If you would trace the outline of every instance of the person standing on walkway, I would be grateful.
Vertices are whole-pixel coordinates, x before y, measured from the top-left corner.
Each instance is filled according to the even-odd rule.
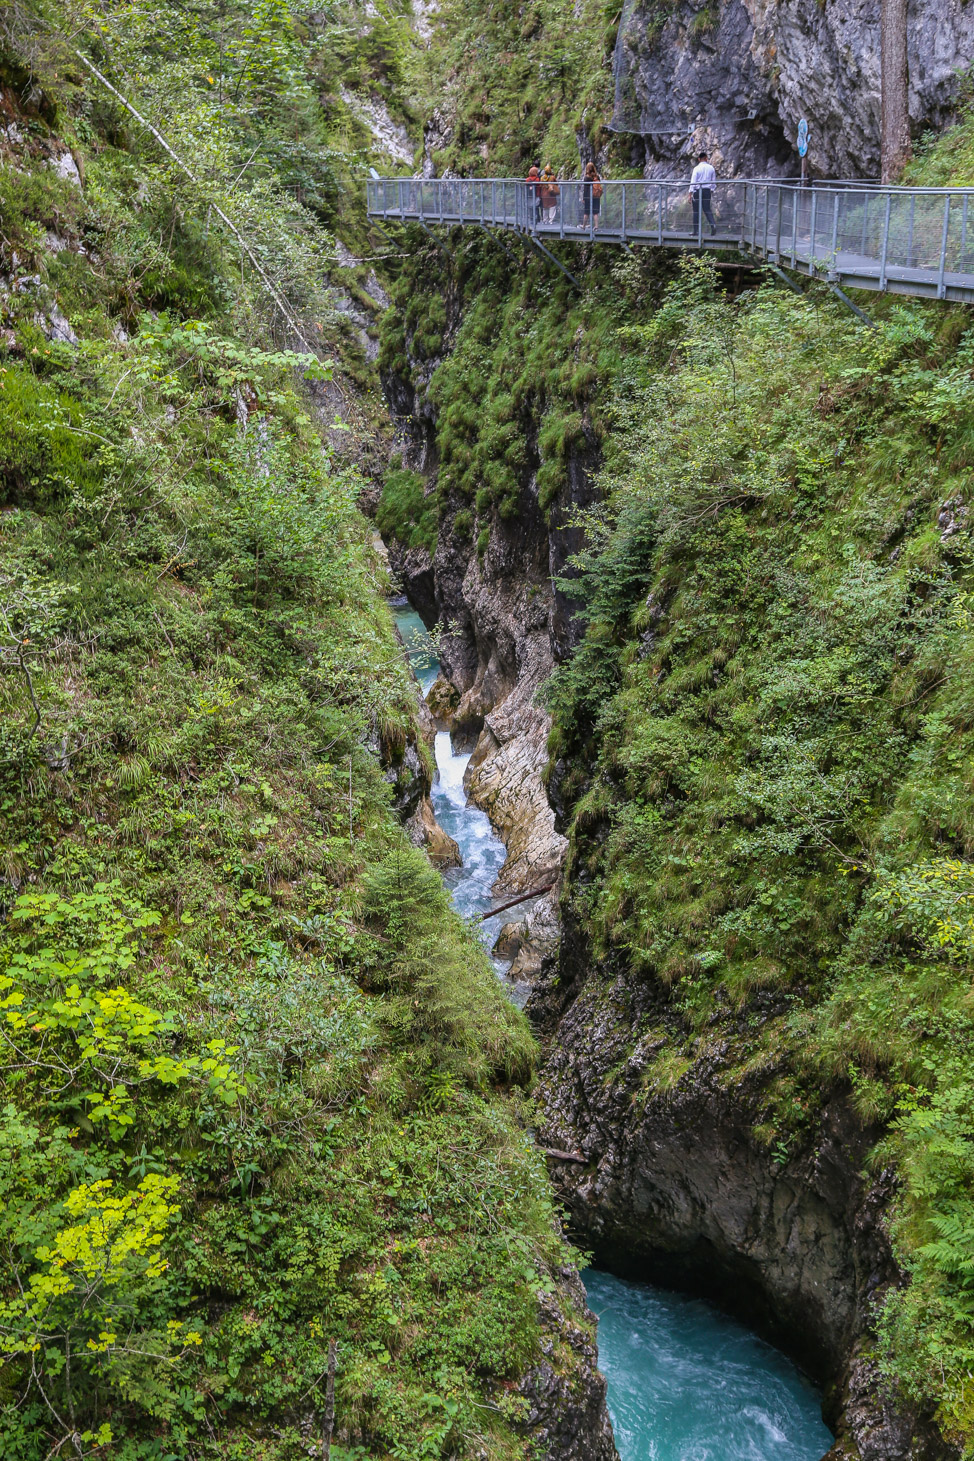
[[[527,216],[530,228],[535,228],[539,222],[541,205],[540,196],[540,181],[541,175],[537,164],[533,164],[529,170],[526,179],[527,186],[526,190],[528,203]]]
[[[691,175],[689,196],[693,207],[693,232],[699,236],[701,227],[701,212],[710,224],[711,235],[716,235],[717,227],[711,205],[712,189],[717,179],[716,171],[710,163],[706,152],[701,152]]]
[[[559,195],[560,191],[556,181],[556,175],[549,162],[544,168],[540,176],[540,198],[543,222],[550,225],[556,222]]]
[[[591,216],[593,227],[597,229],[599,225],[603,187],[602,181],[593,162],[589,162],[585,168],[583,176],[583,227],[588,227]]]

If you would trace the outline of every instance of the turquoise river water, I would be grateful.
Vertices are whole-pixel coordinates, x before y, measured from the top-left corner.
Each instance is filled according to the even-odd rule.
[[[598,1318],[599,1366],[607,1377],[609,1407],[621,1461],[821,1461],[833,1440],[821,1418],[819,1394],[786,1357],[745,1328],[702,1301],[640,1283],[628,1282],[600,1270],[584,1273],[589,1303]],[[464,866],[446,874],[456,907],[467,918],[488,910],[495,901],[491,891],[506,855],[485,814],[467,803],[462,780],[470,756],[454,754],[448,732],[438,732],[434,748],[439,776],[431,794],[438,821],[459,844]],[[424,693],[428,691],[440,667],[420,617],[402,601],[393,610],[407,653]],[[492,919],[479,926],[488,951],[498,930]],[[506,965],[494,960],[500,978]],[[523,992],[511,987],[515,1000]]]

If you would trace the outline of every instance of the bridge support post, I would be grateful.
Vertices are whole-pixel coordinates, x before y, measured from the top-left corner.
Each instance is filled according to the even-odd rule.
[[[776,264],[765,261],[767,268],[793,292],[804,298],[804,290],[793,280]]]
[[[456,257],[451,249],[439,240],[432,231],[422,219],[417,219],[418,226],[422,229],[438,248],[452,260]]]
[[[872,320],[851,300],[837,284],[833,282],[829,286],[830,290],[864,323],[871,329],[875,330],[876,326]]]
[[[526,232],[521,235],[560,270],[575,286],[581,292],[582,286],[579,280],[562,264],[563,263],[531,234]]]
[[[375,219],[371,219],[372,227],[376,229],[395,247],[401,247],[401,240],[397,240],[383,225],[378,223]]]
[[[490,228],[482,222],[479,226],[483,229],[483,231],[501,247],[511,262],[516,265],[517,261],[514,255],[500,237]]]
[[[944,213],[942,233],[942,239],[937,298],[942,300],[945,296],[946,255],[948,242],[951,200],[949,193],[944,201]]]
[[[885,200],[885,210],[880,267],[880,277],[879,288],[882,293],[886,288],[889,231],[890,227],[891,201],[891,194],[887,192]]]

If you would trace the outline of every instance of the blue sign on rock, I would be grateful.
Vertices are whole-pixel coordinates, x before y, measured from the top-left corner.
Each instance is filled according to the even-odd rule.
[[[804,158],[807,153],[808,147],[808,123],[806,119],[801,119],[798,126],[797,149],[800,156]]]

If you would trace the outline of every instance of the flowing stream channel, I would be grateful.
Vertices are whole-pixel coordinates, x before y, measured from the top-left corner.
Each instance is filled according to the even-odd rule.
[[[593,1270],[583,1275],[590,1306],[598,1317],[599,1364],[608,1381],[608,1402],[621,1461],[820,1461],[834,1440],[821,1419],[820,1394],[784,1355],[703,1301]],[[464,865],[445,874],[456,907],[467,919],[495,905],[492,889],[506,852],[484,812],[467,803],[462,780],[470,755],[455,755],[448,732],[437,732],[434,752],[439,775],[431,794],[437,821],[459,845]],[[403,600],[392,605],[411,665],[425,695],[439,672],[439,663],[421,619]],[[499,930],[490,919],[479,926],[488,952]],[[528,991],[506,983],[512,998],[520,1004]],[[494,965],[502,979],[508,965],[494,958]]]

